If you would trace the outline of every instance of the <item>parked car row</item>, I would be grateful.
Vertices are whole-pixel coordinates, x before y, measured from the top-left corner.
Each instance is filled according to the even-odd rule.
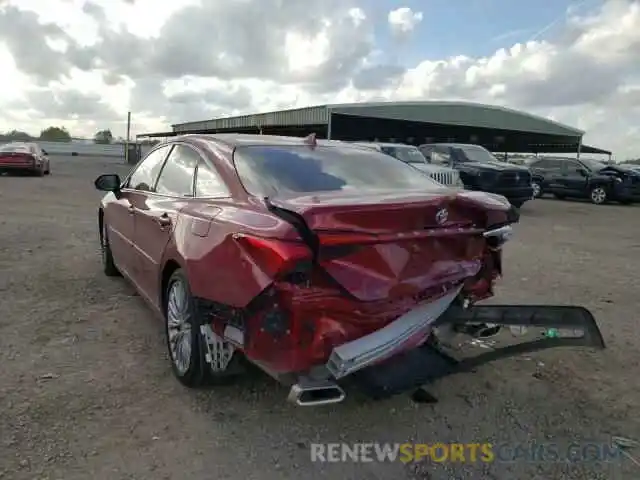
[[[403,144],[383,143],[371,143],[355,142],[356,145],[375,149],[392,156],[416,168],[442,184],[449,186],[498,194],[506,197],[513,206],[519,208],[527,201],[533,199],[533,189],[531,183],[531,175],[529,169],[500,161],[490,152],[480,145],[448,143],[425,144],[418,147]]]
[[[598,205],[611,201],[628,204],[640,201],[640,168],[633,165],[607,164],[593,160],[582,159],[534,158],[522,165],[518,165],[500,160],[482,146],[470,144],[448,143],[424,144],[419,147],[390,143],[366,143],[359,142],[355,144],[379,150],[415,167],[442,184],[498,194],[507,198],[512,205],[518,208],[529,200],[551,193],[558,199],[571,198],[585,198]]]

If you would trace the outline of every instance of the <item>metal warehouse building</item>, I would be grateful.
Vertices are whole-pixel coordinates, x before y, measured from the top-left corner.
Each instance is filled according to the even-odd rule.
[[[173,132],[139,135],[146,137],[164,137],[190,133],[221,133],[228,132],[279,135],[304,136],[314,132],[319,138],[352,141],[378,141],[404,143],[419,145],[424,143],[443,142],[473,143],[482,145],[493,151],[512,153],[579,153],[611,154],[611,152],[582,144],[583,131],[534,115],[502,107],[464,102],[387,102],[381,103],[335,104],[192,122],[172,125]]]

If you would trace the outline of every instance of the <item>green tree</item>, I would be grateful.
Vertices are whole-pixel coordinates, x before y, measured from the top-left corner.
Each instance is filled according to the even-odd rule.
[[[108,129],[104,130],[102,130],[97,132],[94,136],[94,143],[99,144],[111,144],[113,141],[113,136],[112,132]]]
[[[47,141],[67,142],[71,142],[71,136],[69,132],[63,127],[51,126],[41,131],[40,136],[40,140]]]
[[[0,140],[5,141],[29,141],[34,138],[26,132],[15,130],[11,131],[0,135]]]

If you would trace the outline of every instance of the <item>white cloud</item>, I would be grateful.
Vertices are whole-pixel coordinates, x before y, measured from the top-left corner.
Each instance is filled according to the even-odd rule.
[[[18,129],[34,133],[51,124],[65,125],[77,136],[92,136],[97,129],[111,128],[115,135],[123,135],[127,110],[133,111],[133,131],[166,130],[171,123],[221,116],[329,103],[380,100],[457,99],[491,103],[528,110],[588,131],[586,142],[614,149],[619,156],[640,155],[640,63],[640,3],[634,0],[607,0],[596,10],[571,13],[566,21],[554,27],[554,37],[511,46],[502,39],[503,47],[481,59],[460,53],[447,59],[427,60],[406,66],[385,63],[385,58],[395,57],[394,48],[412,49],[411,56],[419,55],[419,44],[405,43],[388,47],[376,40],[373,16],[359,0],[310,0],[301,3],[282,0],[202,0],[153,1],[7,0],[0,7],[0,59],[4,83],[0,99],[0,131]],[[389,24],[406,35],[423,17],[405,7],[389,13]]]
[[[407,7],[402,7],[397,9],[390,11],[388,15],[388,22],[393,32],[397,34],[405,34],[413,31],[418,24],[423,20],[423,12],[415,12],[411,9]]]

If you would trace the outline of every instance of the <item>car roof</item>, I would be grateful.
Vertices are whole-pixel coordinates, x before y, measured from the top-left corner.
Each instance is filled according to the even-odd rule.
[[[422,146],[439,146],[458,147],[458,148],[463,147],[474,146],[483,148],[485,148],[480,145],[471,143],[456,143],[443,142],[439,143],[428,143],[420,145]]]
[[[363,142],[357,141],[359,142],[350,142],[353,144],[367,146],[372,145],[370,146],[391,147],[403,147],[418,148],[413,145],[405,144],[401,143],[383,142]]]
[[[221,134],[189,134],[176,137],[172,140],[190,140],[211,141],[222,144],[231,148],[239,146],[261,145],[280,146],[287,146],[304,145],[304,141],[306,137],[300,137],[265,135],[254,134],[225,133]],[[352,144],[345,142],[332,140],[318,139],[316,144],[326,146],[339,146],[344,147]]]

